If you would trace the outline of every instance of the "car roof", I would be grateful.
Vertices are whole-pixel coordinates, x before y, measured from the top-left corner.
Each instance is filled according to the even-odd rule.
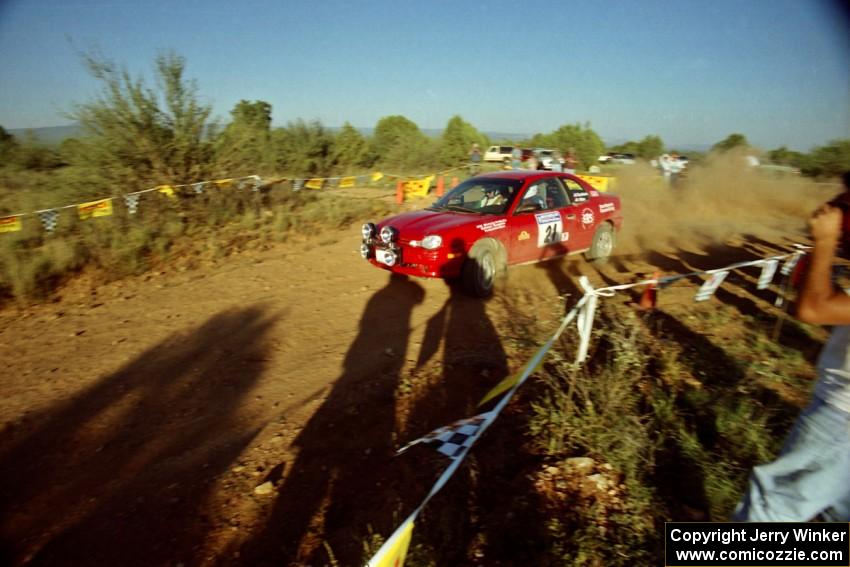
[[[481,178],[491,178],[515,180],[523,180],[550,177],[567,177],[568,175],[558,172],[539,170],[507,170],[495,172],[487,173],[477,176]]]

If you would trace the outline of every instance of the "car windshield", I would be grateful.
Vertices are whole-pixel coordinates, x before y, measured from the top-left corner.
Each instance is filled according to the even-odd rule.
[[[462,183],[436,202],[431,208],[478,214],[505,214],[517,194],[522,182],[518,180],[491,178],[472,178]]]

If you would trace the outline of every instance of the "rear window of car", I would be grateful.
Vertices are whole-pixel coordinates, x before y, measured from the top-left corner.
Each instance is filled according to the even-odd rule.
[[[500,149],[500,153],[510,153],[513,151],[513,147],[511,146],[501,146]]]

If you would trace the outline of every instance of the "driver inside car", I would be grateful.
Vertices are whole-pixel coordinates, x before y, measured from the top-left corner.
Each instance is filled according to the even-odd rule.
[[[481,202],[481,208],[492,206],[497,206],[501,205],[505,202],[505,198],[501,191],[497,187],[491,186],[484,189],[484,197]]]

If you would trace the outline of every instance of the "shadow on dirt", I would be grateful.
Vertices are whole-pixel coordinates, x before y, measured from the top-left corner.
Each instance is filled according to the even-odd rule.
[[[265,338],[280,316],[267,315],[262,305],[221,313],[197,328],[168,338],[109,376],[67,400],[25,418],[5,433],[0,449],[0,492],[3,564],[58,565],[165,565],[194,559],[180,556],[204,541],[211,524],[204,515],[213,480],[229,467],[258,432],[238,410],[264,371],[266,352]]]
[[[391,275],[386,285],[370,298],[361,316],[358,334],[345,355],[342,373],[321,405],[306,424],[292,444],[299,452],[294,461],[285,465],[287,472],[263,531],[254,540],[244,543],[240,563],[253,565],[322,564],[331,562],[328,553],[320,546],[326,541],[335,557],[344,565],[357,565],[370,524],[383,517],[392,517],[395,501],[386,495],[392,491],[393,474],[392,459],[396,445],[393,433],[396,428],[396,393],[407,354],[413,308],[425,299],[423,287],[403,276]]]
[[[442,360],[439,373],[432,375],[420,375],[406,422],[404,440],[409,441],[438,428],[492,409],[493,402],[482,408],[476,406],[484,395],[508,374],[507,358],[500,336],[487,313],[485,301],[471,297],[455,284],[449,284],[451,294],[439,311],[428,320],[417,365],[419,369],[431,360],[442,347]],[[469,512],[477,509],[492,510],[493,483],[501,482],[504,455],[515,455],[518,447],[510,447],[507,453],[495,452],[487,446],[494,441],[493,436],[484,434],[453,477],[422,513],[417,535],[421,545],[432,549],[440,564],[453,565],[466,564],[469,545],[482,530],[481,520]],[[435,474],[430,477],[431,484],[451,461],[428,445],[420,445],[412,449],[399,459],[432,461]],[[502,417],[498,420],[499,438],[506,434],[506,420]],[[424,497],[428,486],[423,486],[419,497]],[[496,459],[483,458],[484,453]]]

